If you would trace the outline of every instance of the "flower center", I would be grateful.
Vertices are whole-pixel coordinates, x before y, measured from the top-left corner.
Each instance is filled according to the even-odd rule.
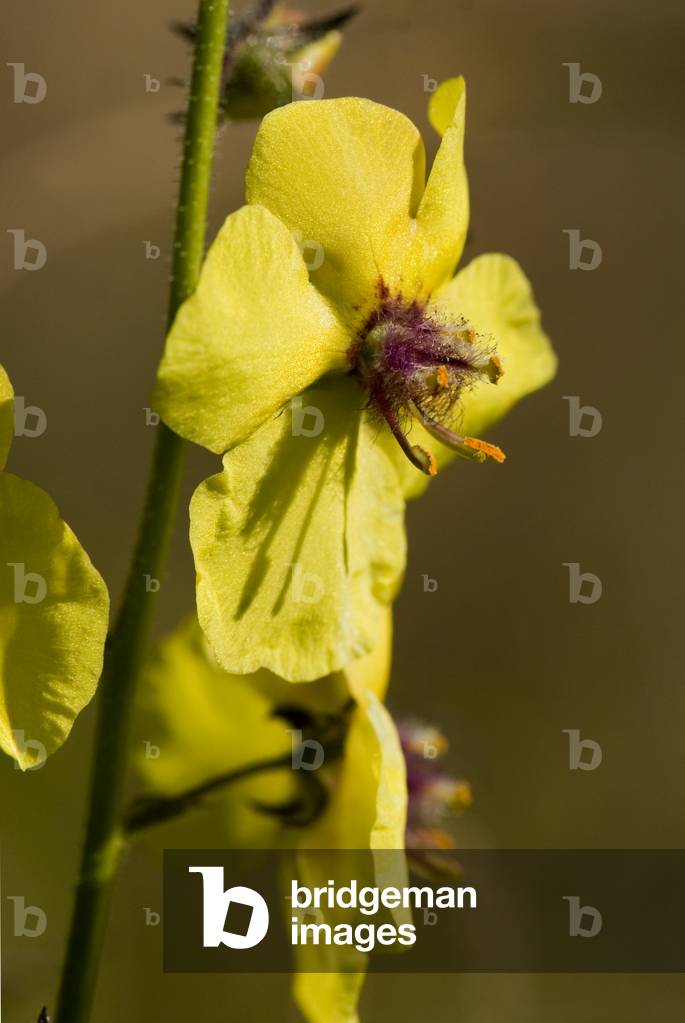
[[[435,475],[437,469],[435,457],[422,446],[410,443],[407,435],[414,419],[418,420],[431,436],[463,457],[480,462],[490,459],[503,462],[506,456],[498,447],[481,440],[459,434],[452,429],[458,412],[458,402],[465,391],[483,379],[495,385],[504,372],[493,345],[480,336],[465,319],[443,321],[428,313],[419,303],[407,304],[398,299],[385,298],[370,318],[349,352],[352,371],[369,394],[369,407],[385,420],[404,453],[417,468],[429,475]]]

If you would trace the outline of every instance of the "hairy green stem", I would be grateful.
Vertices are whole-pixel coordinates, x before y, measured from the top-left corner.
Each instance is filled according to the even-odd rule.
[[[158,582],[163,575],[180,489],[184,456],[184,442],[160,423],[139,534],[119,615],[106,645],[86,831],[74,910],[57,1008],[57,1023],[89,1023],[111,892],[123,839],[121,819],[136,685],[149,640],[157,599]],[[173,267],[168,319],[170,324],[182,302],[196,287],[204,252],[207,210],[228,13],[228,0],[200,0],[190,94],[188,104],[174,242]]]

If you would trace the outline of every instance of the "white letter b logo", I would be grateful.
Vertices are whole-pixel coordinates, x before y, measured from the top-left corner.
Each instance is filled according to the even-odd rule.
[[[203,946],[207,948],[223,946],[236,949],[246,949],[256,946],[266,935],[269,923],[269,913],[267,903],[259,893],[248,887],[236,886],[224,891],[224,872],[221,866],[191,867],[187,868],[190,873],[200,873],[203,878]],[[244,933],[223,930],[233,901],[242,911],[249,910],[249,923]]]

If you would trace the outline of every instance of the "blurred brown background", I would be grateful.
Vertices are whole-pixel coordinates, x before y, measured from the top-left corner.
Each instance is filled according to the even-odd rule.
[[[679,0],[577,0],[567,3],[531,0],[367,0],[326,80],[326,95],[362,94],[404,110],[427,134],[423,75],[435,80],[464,72],[469,86],[467,153],[473,200],[471,255],[499,249],[517,257],[531,278],[562,365],[554,385],[525,403],[495,430],[510,459],[503,469],[457,465],[409,510],[410,562],[398,613],[393,708],[439,723],[452,740],[451,765],[471,780],[476,802],[459,827],[462,844],[504,847],[681,847],[685,844],[682,668],[682,260],[684,154],[676,129],[683,110],[682,46],[685,10]],[[0,180],[3,225],[45,242],[48,262],[39,273],[13,271],[11,235],[2,232],[3,360],[19,393],[46,410],[50,424],[42,438],[16,440],[9,467],[50,491],[117,596],[134,534],[153,438],[143,413],[162,341],[179,137],[166,115],[182,106],[183,92],[165,82],[188,71],[186,48],[167,30],[170,19],[193,17],[193,0],[101,3],[10,0],[5,10],[5,58],[46,77],[47,99],[36,106],[12,103],[12,70],[3,66],[3,151]],[[42,770],[22,776],[5,757],[0,763],[3,917],[3,1006],[7,1023],[29,1023],[54,995],[78,853],[93,717],[91,708],[78,722],[70,741]],[[363,1001],[365,1021],[453,1019],[468,1023],[681,1020],[685,982],[670,976],[426,977],[372,978]],[[285,998],[288,978],[163,977],[159,969],[159,931],[145,926],[141,906],[155,906],[151,865],[134,852],[127,857],[117,893],[94,1021],[297,1019]],[[210,234],[240,200],[254,124],[224,130],[218,145]],[[183,508],[163,596],[160,627],[171,627],[191,605],[193,580]],[[7,894],[45,908],[49,927],[42,938],[13,938]],[[604,761],[596,772],[570,771],[566,729],[577,729],[603,746]],[[567,228],[601,243],[604,263],[595,272],[569,271]],[[569,604],[567,561],[602,578],[604,596],[593,606]],[[593,439],[570,437],[567,394],[599,408],[605,425]],[[567,61],[600,76],[604,95],[595,105],[570,104]],[[187,471],[187,494],[216,461],[195,450]],[[145,241],[161,247],[159,260],[145,259]],[[145,92],[145,74],[162,81],[158,93]],[[422,575],[438,580],[438,591],[424,593]]]

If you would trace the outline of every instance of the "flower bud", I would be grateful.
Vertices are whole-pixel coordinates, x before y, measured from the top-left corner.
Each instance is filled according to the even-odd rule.
[[[342,40],[342,28],[357,11],[353,6],[328,16],[313,19],[288,7],[263,2],[233,18],[227,40],[221,89],[220,114],[224,119],[235,120],[259,119],[274,109],[300,99],[322,98],[323,90],[322,76],[340,47]],[[185,23],[174,26],[177,33],[192,42],[195,32],[194,25]]]

